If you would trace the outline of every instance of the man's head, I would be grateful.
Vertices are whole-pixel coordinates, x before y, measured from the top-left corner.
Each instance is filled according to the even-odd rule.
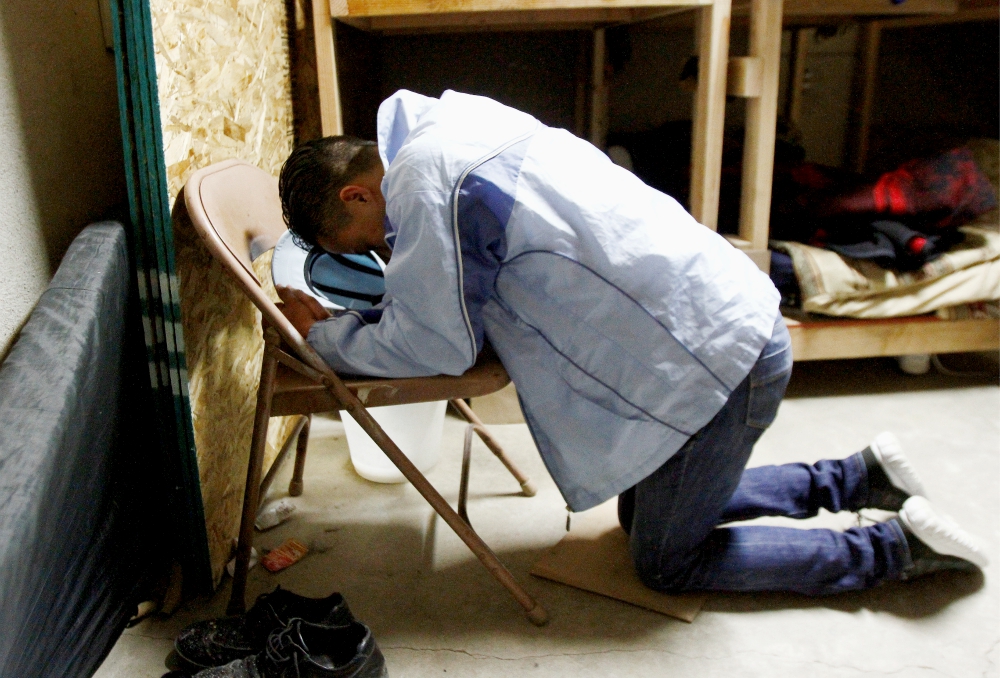
[[[310,246],[318,246],[328,251],[340,253],[359,253],[374,250],[384,257],[389,253],[384,241],[385,202],[380,189],[383,171],[376,144],[349,136],[334,136],[307,142],[296,148],[285,162],[279,177],[279,188],[284,219],[297,238]]]

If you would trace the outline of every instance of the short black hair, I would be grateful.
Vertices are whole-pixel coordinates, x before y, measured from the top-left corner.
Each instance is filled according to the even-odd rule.
[[[344,135],[326,137],[303,143],[294,149],[282,167],[279,178],[279,190],[285,223],[299,242],[310,247],[317,247],[317,237],[326,231],[345,226],[349,217],[339,197],[340,190],[359,175],[371,170],[381,163],[376,143]]]

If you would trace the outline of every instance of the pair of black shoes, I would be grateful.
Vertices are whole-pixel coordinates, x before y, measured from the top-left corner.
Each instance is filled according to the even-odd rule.
[[[368,627],[354,619],[341,595],[337,592],[324,599],[305,598],[279,587],[275,591],[259,596],[253,607],[242,615],[196,623],[184,629],[175,640],[175,652],[192,671],[175,675],[191,675],[200,678],[383,678],[388,676],[384,659]]]

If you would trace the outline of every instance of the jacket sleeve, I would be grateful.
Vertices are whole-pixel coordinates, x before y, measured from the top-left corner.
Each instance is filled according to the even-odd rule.
[[[386,377],[429,376],[439,374],[460,375],[473,365],[478,351],[462,294],[460,266],[450,216],[451,195],[442,191],[413,191],[392,197],[387,206],[387,217],[397,228],[392,257],[385,271],[386,295],[379,307],[368,312],[354,312],[316,323],[309,333],[308,341],[336,372]]]

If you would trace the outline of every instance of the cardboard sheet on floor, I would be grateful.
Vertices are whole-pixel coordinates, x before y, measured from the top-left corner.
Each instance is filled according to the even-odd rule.
[[[627,536],[618,524],[616,498],[588,511],[573,515],[570,532],[532,567],[531,574],[540,577],[613,598],[689,622],[694,620],[707,598],[703,594],[669,595],[654,591],[644,586],[635,573],[628,550]]]

